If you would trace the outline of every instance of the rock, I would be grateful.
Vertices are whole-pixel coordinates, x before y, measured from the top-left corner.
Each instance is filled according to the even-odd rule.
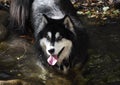
[[[0,41],[4,40],[6,38],[8,30],[7,32],[7,28],[6,28],[8,24],[9,14],[8,12],[1,10],[0,11]]]
[[[7,40],[0,43],[0,80],[5,80],[22,79],[27,79],[25,80],[31,83],[34,83],[30,85],[43,85],[42,82],[43,82],[42,79],[44,79],[40,77],[40,75],[44,75],[41,77],[45,77],[46,73],[44,73],[45,71],[43,72],[40,67],[36,64],[37,62],[37,56],[32,43],[31,45],[28,41],[18,37],[19,36],[12,35],[11,34]],[[0,81],[0,85],[13,85],[17,85],[19,84],[12,84],[12,82],[4,81],[2,81],[2,84],[1,83],[1,81]],[[23,83],[19,85],[24,85]],[[25,85],[29,85],[30,84],[25,84]],[[36,82],[38,83],[40,84],[36,84]]]
[[[8,31],[7,31],[6,27],[1,24],[0,25],[0,41],[4,40],[6,38],[7,34]]]
[[[12,80],[4,81],[0,81],[0,85],[31,85],[31,84],[25,81],[16,79],[17,80]]]
[[[0,11],[0,23],[4,25],[5,26],[9,25],[8,24],[9,17],[9,13],[5,11],[1,10]]]
[[[66,79],[61,77],[58,77],[50,79],[47,80],[45,85],[72,85],[69,80]]]

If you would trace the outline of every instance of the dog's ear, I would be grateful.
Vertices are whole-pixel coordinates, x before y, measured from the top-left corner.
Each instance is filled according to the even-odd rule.
[[[70,31],[74,32],[74,26],[72,21],[70,17],[66,15],[64,18],[64,23],[63,21],[64,24]]]
[[[35,37],[37,38],[38,35],[41,30],[43,30],[46,25],[47,23],[48,25],[48,20],[46,15],[44,13],[41,17],[40,15],[40,23],[39,27],[35,29]]]
[[[49,23],[48,22],[48,18],[44,13],[42,17],[42,22],[45,24]]]

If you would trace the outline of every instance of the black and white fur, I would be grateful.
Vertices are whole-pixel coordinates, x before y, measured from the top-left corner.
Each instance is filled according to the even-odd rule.
[[[49,50],[54,49],[54,54],[58,55],[60,52],[60,55],[57,64],[54,66],[50,66],[52,67],[59,70],[64,72],[65,73],[70,69],[68,68],[72,68],[82,63],[86,60],[87,52],[87,37],[85,32],[77,15],[76,16],[76,12],[71,3],[69,0],[12,0],[11,2],[11,6],[10,10],[11,14],[11,24],[15,26],[18,25],[19,25],[20,29],[26,31],[25,27],[29,24],[30,24],[33,26],[35,39],[36,39],[37,47],[39,51],[39,65],[41,66],[49,67],[49,64],[47,63],[47,59],[50,54],[51,56],[51,53],[49,51]],[[58,42],[57,40],[58,38]]]

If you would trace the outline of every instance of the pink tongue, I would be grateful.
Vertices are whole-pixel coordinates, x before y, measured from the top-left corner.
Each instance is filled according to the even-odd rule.
[[[47,60],[47,62],[51,65],[55,65],[57,62],[58,58],[55,54],[54,56],[50,56]]]

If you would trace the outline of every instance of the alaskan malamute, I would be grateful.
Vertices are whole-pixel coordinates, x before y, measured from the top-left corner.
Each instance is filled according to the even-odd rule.
[[[87,37],[85,32],[81,25],[81,23],[79,19],[76,14],[76,12],[71,3],[69,0],[12,0],[11,3],[11,17],[13,24],[13,25],[18,24],[19,26],[20,27],[25,28],[25,27],[28,23],[27,19],[28,20],[30,19],[32,26],[33,24],[34,33],[36,41],[36,47],[38,48],[39,52],[39,63],[45,67],[51,67],[65,73],[71,68],[76,67],[74,66],[79,65],[85,61],[87,54]]]

